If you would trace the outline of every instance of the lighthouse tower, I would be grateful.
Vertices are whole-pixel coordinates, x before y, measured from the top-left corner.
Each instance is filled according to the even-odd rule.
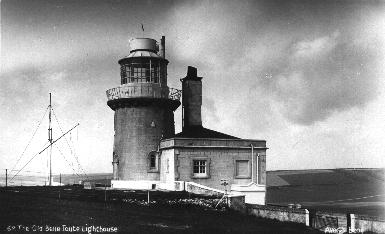
[[[107,105],[115,112],[114,117],[114,126],[113,171],[113,183],[125,183],[125,187],[138,188],[147,188],[155,181],[159,181],[159,144],[162,139],[175,135],[174,116],[174,112],[180,104],[181,91],[167,87],[167,67],[168,61],[165,57],[165,37],[163,36],[159,44],[156,40],[147,38],[138,38],[130,40],[130,51],[129,55],[119,60],[121,75],[121,85],[106,91],[108,100]]]

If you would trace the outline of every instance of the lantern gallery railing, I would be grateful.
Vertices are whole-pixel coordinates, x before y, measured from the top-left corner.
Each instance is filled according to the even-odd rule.
[[[124,85],[114,88],[107,90],[106,93],[108,101],[117,99],[128,98],[168,98],[174,100],[180,100],[182,92],[177,89],[165,87],[159,87],[161,85],[148,83],[149,84],[144,84],[138,85],[136,84]]]
[[[180,100],[182,94],[182,90],[180,90],[173,88],[169,88],[169,98],[173,100]]]

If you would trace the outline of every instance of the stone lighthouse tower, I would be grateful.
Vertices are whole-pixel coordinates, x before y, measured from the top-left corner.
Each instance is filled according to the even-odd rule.
[[[159,44],[156,40],[147,38],[138,38],[130,40],[130,51],[129,55],[119,60],[121,79],[121,86],[107,90],[107,105],[115,112],[114,117],[114,126],[113,171],[113,179],[116,183],[125,181],[127,187],[137,188],[146,187],[154,181],[159,181],[159,144],[162,139],[175,135],[174,116],[174,112],[180,104],[181,91],[167,87],[167,67],[168,61],[165,57],[165,37],[162,37]]]

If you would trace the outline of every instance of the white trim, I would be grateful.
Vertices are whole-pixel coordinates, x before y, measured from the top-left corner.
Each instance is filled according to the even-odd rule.
[[[252,169],[251,173],[252,171],[251,175],[252,173],[251,177],[251,181],[253,184],[254,180],[254,147],[252,143],[251,145],[251,151],[252,165]]]
[[[260,154],[258,152],[256,155],[256,183],[258,186],[259,182],[259,160],[258,162]]]
[[[191,138],[175,137],[171,137],[173,138],[168,138],[161,141],[165,141],[173,139],[178,139],[187,140],[185,139],[192,140],[211,140],[228,141],[251,141],[266,142],[266,140],[250,139],[234,139],[218,138]]]
[[[203,146],[181,145],[170,145],[172,146],[168,146],[160,147],[160,149],[178,148],[216,148],[233,149],[250,149],[250,147],[248,146],[205,146],[201,145]],[[264,147],[254,147],[254,149],[268,149],[270,148]]]
[[[155,184],[157,188],[160,182],[160,181],[139,180],[138,180],[111,180],[111,188],[114,189],[123,189],[146,190],[150,190],[152,189],[152,185]]]

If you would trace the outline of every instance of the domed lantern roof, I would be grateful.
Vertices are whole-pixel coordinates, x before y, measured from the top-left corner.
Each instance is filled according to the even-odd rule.
[[[130,53],[140,50],[149,51],[155,52],[155,53],[159,51],[156,40],[149,38],[133,38],[135,39],[131,39],[129,43],[130,43]]]
[[[149,38],[134,38],[129,41],[130,49],[130,54],[122,59],[123,61],[128,58],[152,58],[161,59],[162,57],[158,54],[159,50],[159,47],[156,40]]]

